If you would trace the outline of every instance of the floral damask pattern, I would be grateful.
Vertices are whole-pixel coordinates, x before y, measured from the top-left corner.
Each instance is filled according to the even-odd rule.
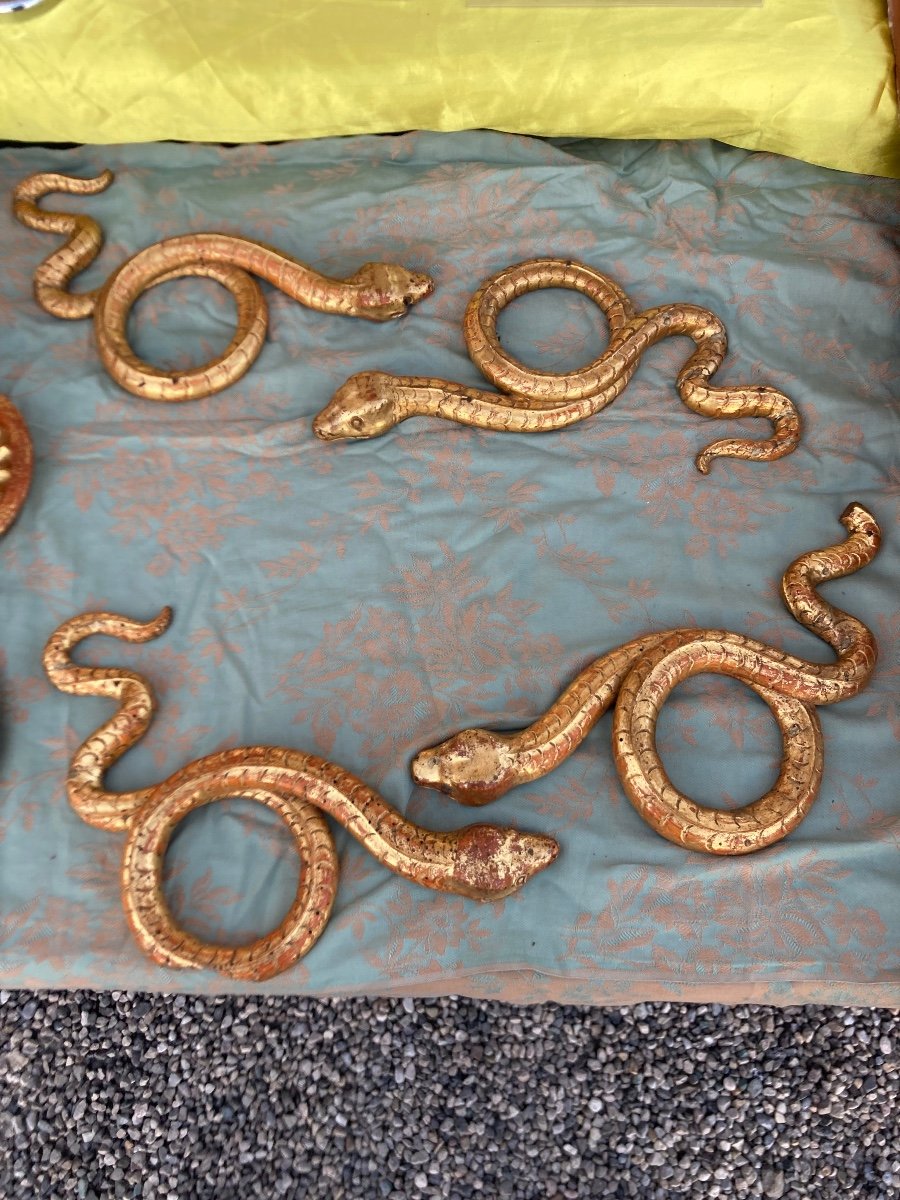
[[[379,258],[433,273],[437,291],[401,322],[382,327],[308,312],[266,286],[270,339],[244,381],[207,401],[171,406],[138,401],[116,389],[98,364],[89,323],[56,323],[31,301],[31,272],[53,243],[0,215],[0,384],[30,421],[38,462],[29,503],[0,549],[0,985],[235,990],[246,985],[154,967],[135,950],[118,900],[119,841],[79,823],[65,801],[63,776],[73,749],[109,712],[107,703],[57,694],[40,672],[40,647],[61,620],[92,607],[148,618],[169,602],[176,618],[163,640],[141,647],[89,643],[82,658],[133,665],[154,682],[161,709],[147,737],[111,773],[113,787],[153,783],[200,754],[239,744],[284,744],[332,756],[424,826],[452,829],[480,818],[411,783],[406,766],[416,750],[469,723],[511,728],[533,719],[587,661],[644,630],[689,625],[727,627],[815,657],[822,649],[784,613],[777,582],[793,556],[838,538],[837,516],[851,498],[871,506],[888,533],[880,559],[827,594],[876,629],[882,659],[866,693],[821,714],[827,743],[824,788],[811,814],[790,839],[746,860],[719,860],[681,851],[652,834],[623,798],[609,753],[609,717],[556,773],[501,800],[486,818],[556,835],[562,856],[520,894],[490,906],[425,891],[390,875],[338,830],[342,877],[332,924],[306,960],[258,990],[343,994],[459,992],[518,1000],[617,1003],[650,998],[898,1003],[898,747],[897,470],[897,259],[888,237],[893,185],[706,143],[550,142],[486,133],[350,139],[235,149],[177,146],[0,151],[0,190],[34,170],[118,173],[106,194],[52,203],[91,212],[107,231],[107,246],[78,288],[97,285],[127,254],[167,234],[216,228],[266,240],[338,277]],[[484,384],[465,351],[460,321],[471,291],[500,266],[540,254],[581,258],[614,276],[640,308],[680,299],[713,308],[730,330],[722,381],[772,383],[794,397],[806,423],[801,448],[776,464],[716,462],[707,478],[693,468],[696,451],[721,436],[753,436],[752,423],[703,421],[680,404],[673,384],[688,347],[677,339],[651,349],[628,388],[602,415],[555,435],[504,437],[417,418],[375,442],[321,444],[310,421],[349,374],[369,368]],[[273,925],[289,901],[299,872],[284,828],[260,806],[236,800],[194,814],[172,841],[165,882],[171,907],[200,935],[234,942]],[[702,801],[742,804],[769,786],[781,751],[770,714],[746,687],[704,675],[675,690],[659,725],[659,748],[674,782]],[[232,302],[210,282],[178,281],[153,290],[137,305],[133,344],[150,362],[185,367],[223,349],[232,331]],[[601,315],[582,297],[560,292],[522,298],[500,316],[503,345],[525,361],[556,372],[597,356],[606,340]]]

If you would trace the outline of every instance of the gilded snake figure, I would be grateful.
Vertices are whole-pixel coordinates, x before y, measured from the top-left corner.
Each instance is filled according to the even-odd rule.
[[[695,459],[698,469],[706,474],[714,457],[771,461],[793,452],[800,440],[801,417],[789,398],[774,388],[763,386],[710,386],[708,382],[722,362],[728,347],[724,324],[709,310],[684,302],[637,312],[629,298],[614,281],[584,263],[551,258],[530,260],[504,269],[486,281],[471,298],[464,317],[464,335],[470,359],[501,394],[474,389],[440,379],[394,376],[380,372],[364,372],[348,379],[314,421],[314,431],[323,440],[376,437],[411,416],[428,415],[483,429],[505,432],[540,433],[562,429],[603,410],[626,388],[645,350],[668,336],[687,336],[696,348],[677,376],[676,385],[682,401],[693,411],[708,417],[758,417],[770,420],[774,435],[764,440],[726,439],[709,444]],[[518,296],[548,287],[576,290],[597,303],[609,322],[609,346],[599,358],[582,369],[561,376],[524,366],[502,350],[496,328],[499,312]]]
[[[788,835],[806,815],[818,792],[823,770],[823,737],[814,706],[834,703],[857,694],[869,681],[878,653],[873,635],[861,622],[820,598],[815,585],[853,573],[868,564],[878,552],[881,536],[876,520],[861,504],[851,503],[840,518],[849,536],[837,545],[803,554],[788,567],[782,579],[783,598],[794,619],[826,642],[838,655],[832,664],[812,663],[740,634],[716,629],[679,629],[642,636],[599,658],[582,671],[544,715],[520,733],[503,734],[484,729],[468,729],[417,755],[411,766],[415,782],[445,791],[464,804],[481,806],[521,783],[543,777],[569,757],[616,698],[612,741],[614,758],[624,791],[641,816],[660,834],[676,844],[716,854],[742,854],[758,850]],[[668,778],[655,746],[655,729],[659,712],[673,688],[690,676],[705,672],[724,673],[745,682],[769,705],[781,729],[784,745],[780,774],[775,786],[762,798],[734,812],[704,807],[676,790]]]
[[[108,169],[92,180],[48,172],[31,175],[15,187],[13,206],[15,217],[34,230],[66,234],[68,241],[39,265],[34,278],[34,298],[52,316],[75,320],[93,315],[97,346],[104,366],[118,384],[136,396],[173,403],[213,395],[239,380],[253,364],[265,340],[268,319],[265,299],[253,275],[263,278],[300,303],[314,310],[382,322],[403,316],[409,307],[432,293],[432,279],[394,264],[367,263],[346,281],[331,278],[261,242],[213,232],[171,237],[145,248],[123,263],[100,288],[78,294],[68,291],[72,279],[96,258],[104,242],[99,223],[86,215],[44,211],[37,201],[56,191],[89,196],[105,190],[115,177]],[[225,353],[201,367],[186,371],[162,371],[136,357],[127,339],[127,321],[133,304],[150,287],[182,276],[201,276],[215,280],[231,292],[237,304],[237,329]]]
[[[31,439],[25,422],[18,410],[7,397],[0,395],[0,537],[12,525],[24,502],[30,486],[33,466],[33,451]]]
[[[84,639],[98,633],[138,644],[159,636],[168,626],[172,611],[166,608],[152,621],[143,623],[111,613],[86,613],[64,623],[48,640],[42,661],[52,683],[64,693],[109,697],[118,701],[118,712],[76,750],[67,778],[67,795],[78,816],[96,828],[127,833],[122,866],[122,891],[127,918],[140,947],[158,962],[171,967],[212,968],[232,978],[262,980],[284,971],[311,948],[328,922],[338,883],[338,862],[324,812],[336,819],[387,868],[423,886],[480,900],[497,900],[517,890],[555,859],[559,845],[549,837],[480,823],[449,833],[432,832],[409,822],[363,782],[332,762],[291,749],[266,746],[242,747],[200,758],[155,786],[116,794],[104,789],[103,774],[148,730],[156,705],[151,688],[141,676],[125,669],[80,666],[72,662],[69,652]],[[192,809],[233,795],[247,797],[269,806],[286,821],[304,865],[295,900],[278,929],[242,947],[225,947],[204,942],[176,925],[161,891],[163,858],[175,827]]]

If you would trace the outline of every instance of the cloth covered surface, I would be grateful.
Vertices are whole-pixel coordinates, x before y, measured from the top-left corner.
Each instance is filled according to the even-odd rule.
[[[422,129],[455,130],[484,127],[529,134],[626,138],[713,137],[738,146],[775,151],[836,168],[885,175],[900,174],[894,65],[885,0],[773,0],[749,7],[562,4],[555,0],[518,7],[477,5],[458,0],[338,0],[295,4],[209,0],[60,0],[56,5],[0,19],[0,137],[22,141],[131,142],[162,139],[243,142]]]
[[[2,193],[33,170],[118,174],[103,196],[50,198],[49,207],[91,212],[110,240],[76,290],[99,283],[126,255],[166,235],[212,228],[261,238],[337,277],[375,258],[431,272],[437,290],[400,322],[383,325],[308,312],[269,287],[270,339],[245,380],[209,400],[164,406],[119,391],[98,363],[90,322],[59,322],[31,300],[31,273],[58,241],[0,217],[0,383],[29,421],[36,448],[36,479],[23,513],[0,545],[0,985],[221,991],[254,990],[212,974],[163,970],[139,954],[122,913],[117,875],[124,838],[83,825],[66,802],[64,778],[73,749],[113,711],[110,701],[59,694],[42,675],[41,647],[63,619],[100,608],[146,620],[171,603],[175,622],[161,639],[138,648],[95,637],[76,653],[81,662],[129,665],[154,682],[161,708],[148,734],[108,776],[117,790],[156,782],[198,756],[235,745],[287,745],[333,758],[426,828],[459,828],[478,818],[557,836],[561,857],[513,898],[489,905],[427,891],[392,875],[338,829],[342,873],[334,917],[310,955],[258,991],[312,993],[449,993],[601,1003],[657,998],[898,1003],[898,696],[896,351],[897,260],[888,239],[895,185],[711,143],[550,142],[475,131],[225,149],[181,146],[5,150],[0,157]],[[788,839],[748,858],[720,859],[680,849],[655,835],[625,800],[611,759],[609,714],[559,770],[475,815],[409,780],[411,755],[467,725],[519,728],[544,710],[585,662],[643,632],[692,624],[731,629],[825,662],[831,653],[783,609],[777,585],[797,554],[842,540],[839,515],[850,500],[864,501],[882,522],[886,541],[877,561],[824,593],[874,628],[882,653],[874,680],[861,696],[824,710],[825,782],[810,815]],[[691,343],[672,338],[649,351],[625,392],[606,411],[562,433],[534,436],[487,433],[416,417],[376,441],[322,443],[310,422],[348,375],[367,368],[484,384],[464,350],[460,317],[478,283],[506,264],[546,254],[581,259],[614,276],[640,308],[681,300],[708,306],[727,323],[731,349],[715,382],[774,384],[794,398],[806,424],[800,449],[774,464],[716,461],[708,478],[694,470],[693,454],[720,436],[767,436],[765,423],[705,420],[681,405],[673,384]],[[177,831],[166,862],[173,911],[204,937],[244,939],[274,926],[295,891],[298,867],[286,831],[263,806],[235,798],[192,815]],[[747,803],[775,779],[781,740],[768,710],[746,686],[708,674],[681,686],[663,710],[658,740],[673,781],[697,801]],[[212,282],[181,280],[155,289],[138,303],[132,340],[143,358],[184,368],[225,347],[233,329],[233,302]],[[602,351],[603,315],[581,295],[552,290],[520,298],[500,316],[505,347],[548,371],[576,367]]]

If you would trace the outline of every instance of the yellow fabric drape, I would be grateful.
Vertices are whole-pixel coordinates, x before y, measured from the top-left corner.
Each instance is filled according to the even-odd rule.
[[[463,0],[256,0],[60,0],[54,7],[0,17],[0,137],[17,140],[106,142],[175,139],[239,142],[423,128],[442,130],[484,127],[534,134],[644,138],[715,137],[741,147],[770,150],[847,170],[900,177],[900,155],[892,55],[884,0],[771,0],[752,8],[471,7]]]

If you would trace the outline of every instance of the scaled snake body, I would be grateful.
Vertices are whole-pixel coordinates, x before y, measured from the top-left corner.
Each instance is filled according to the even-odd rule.
[[[872,633],[861,622],[820,598],[814,586],[855,572],[873,559],[880,544],[880,530],[871,513],[853,502],[840,518],[849,534],[841,544],[800,556],[785,572],[782,583],[783,598],[795,619],[830,645],[839,656],[832,665],[809,662],[748,637],[720,629],[679,629],[642,636],[596,660],[580,673],[545,714],[520,733],[503,734],[484,729],[464,730],[437,746],[421,751],[411,764],[415,782],[443,790],[464,804],[485,805],[519,784],[545,776],[574,751],[614,700],[613,753],[623,788],[640,815],[663,836],[680,845],[717,854],[741,854],[761,849],[790,833],[806,815],[818,792],[823,770],[823,740],[814,706],[834,703],[856,694],[865,686],[875,666],[877,651]],[[673,688],[689,676],[705,672],[726,673],[748,684],[769,705],[782,731],[784,746],[781,769],[776,785],[763,798],[734,812],[701,806],[676,790],[668,778],[655,745],[655,729],[659,712]]]
[[[385,321],[404,315],[408,307],[432,292],[431,278],[393,264],[367,263],[347,280],[332,279],[263,243],[219,233],[196,233],[165,239],[138,252],[115,271],[101,288],[75,295],[67,290],[72,279],[95,259],[103,244],[103,233],[96,221],[85,215],[47,212],[37,205],[40,198],[56,191],[88,196],[106,190],[114,177],[108,170],[93,180],[42,172],[28,177],[15,188],[13,208],[17,218],[32,229],[65,234],[69,241],[40,265],[34,279],[35,299],[49,314],[69,320],[93,315],[100,360],[117,383],[136,396],[159,401],[182,401],[213,395],[240,379],[254,362],[266,338],[267,306],[252,271],[307,307],[328,313]],[[237,304],[237,329],[226,351],[205,366],[188,371],[162,371],[139,359],[128,344],[126,328],[131,307],[143,292],[155,285],[183,276],[203,276],[214,280],[230,290]]]
[[[161,964],[176,967],[211,967],[234,978],[263,980],[286,969],[313,946],[327,923],[337,888],[338,864],[331,835],[322,813],[331,814],[388,869],[426,887],[483,900],[496,900],[517,890],[555,859],[559,845],[551,838],[483,824],[448,833],[431,832],[408,821],[356,777],[333,763],[289,748],[260,746],[238,748],[201,758],[154,787],[114,794],[103,788],[104,773],[146,732],[156,708],[152,690],[141,676],[125,669],[77,666],[70,659],[70,650],[89,635],[104,634],[135,643],[155,638],[167,628],[171,614],[167,608],[154,620],[143,624],[112,613],[88,613],[67,621],[48,640],[43,663],[51,682],[65,693],[111,697],[119,702],[119,711],[75,751],[67,781],[68,798],[80,818],[101,829],[128,832],[122,867],[122,890],[127,918],[140,946]],[[162,893],[162,861],[174,827],[191,809],[231,795],[251,798],[275,810],[288,825],[304,865],[293,906],[277,929],[245,946],[231,948],[203,942],[175,924]]]
[[[482,391],[434,378],[403,377],[368,371],[350,378],[315,419],[314,430],[324,440],[374,437],[412,416],[429,415],[488,430],[536,434],[564,428],[604,409],[626,388],[645,350],[665,337],[680,335],[692,338],[696,347],[675,381],[681,399],[693,411],[709,417],[760,417],[770,420],[774,434],[766,440],[726,439],[708,445],[696,458],[697,468],[705,474],[715,457],[761,460],[777,459],[797,448],[801,429],[800,417],[789,398],[774,388],[762,386],[709,386],[709,381],[724,359],[728,339],[722,322],[709,310],[690,304],[672,304],[639,312],[616,282],[585,264],[558,259],[535,259],[509,267],[487,280],[471,298],[464,317],[464,334],[470,358],[501,394]],[[499,312],[519,295],[546,288],[564,288],[579,291],[594,301],[606,315],[610,329],[609,346],[597,360],[582,369],[561,376],[524,366],[502,350],[496,328]]]
[[[562,429],[601,411],[626,388],[645,350],[667,336],[687,336],[696,347],[675,381],[681,400],[694,411],[708,417],[760,417],[772,422],[773,436],[763,440],[723,439],[704,448],[695,461],[704,474],[716,456],[769,461],[790,453],[798,444],[802,424],[793,402],[779,390],[764,386],[709,386],[727,351],[726,327],[710,310],[682,302],[638,312],[618,284],[592,267],[566,259],[533,259],[504,269],[482,284],[469,302],[462,326],[471,359],[499,391],[493,394],[435,378],[396,376],[370,370],[348,379],[314,421],[314,432],[324,440],[374,437],[413,415],[429,415],[489,430],[536,433]],[[347,281],[332,280],[262,243],[221,234],[201,233],[169,238],[142,250],[117,269],[102,288],[76,295],[67,290],[72,278],[92,262],[103,244],[102,230],[90,216],[42,211],[37,202],[52,191],[94,195],[109,186],[113,174],[106,170],[93,180],[43,172],[24,179],[14,191],[14,213],[28,227],[68,235],[67,244],[47,258],[35,272],[34,292],[39,305],[54,316],[77,319],[93,314],[99,354],[110,375],[132,394],[153,400],[180,401],[214,394],[242,377],[260,352],[267,325],[266,304],[251,271],[311,308],[381,321],[397,317],[433,290],[431,277],[398,266],[368,263]],[[226,352],[205,366],[188,372],[159,370],[137,358],[127,341],[126,324],[133,303],[148,288],[183,275],[211,277],[231,291],[238,306],[238,328]],[[596,361],[581,369],[561,376],[523,366],[503,350],[495,327],[500,311],[519,295],[546,288],[571,288],[591,298],[608,317],[610,345]]]

